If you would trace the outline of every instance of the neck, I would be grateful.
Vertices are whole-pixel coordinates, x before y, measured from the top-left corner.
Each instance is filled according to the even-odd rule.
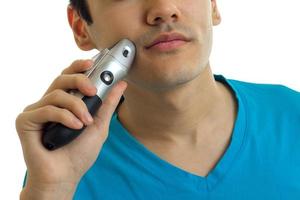
[[[230,120],[234,121],[234,98],[227,88],[222,84],[215,81],[209,65],[208,65],[197,78],[189,82],[179,86],[171,90],[156,92],[142,89],[134,85],[130,85],[124,94],[125,100],[121,105],[118,112],[119,119],[129,132],[139,139],[149,140],[168,141],[172,140],[183,141],[183,139],[195,142],[204,135],[208,134],[225,125]]]

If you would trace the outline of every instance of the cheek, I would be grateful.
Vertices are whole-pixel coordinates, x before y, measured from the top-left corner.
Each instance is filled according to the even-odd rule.
[[[112,23],[104,23],[100,25],[95,29],[94,28],[93,34],[95,42],[98,48],[106,48],[112,46],[117,41],[123,38],[127,38],[132,40],[135,38],[132,34],[138,32],[134,30],[135,26],[133,24],[131,27],[129,23],[125,24],[126,23],[114,23],[110,22]]]
[[[92,33],[94,41],[95,42],[98,49],[101,49],[109,47],[113,45],[116,41],[120,33],[119,26],[116,24],[115,24],[113,20],[108,20],[110,21],[104,20],[106,21],[100,21],[98,18],[97,20],[97,24],[93,24]],[[101,19],[103,19],[102,16]]]
[[[211,5],[210,0],[187,0],[183,2],[181,6],[182,10],[181,11],[184,18],[184,22],[191,23],[197,27],[201,32],[205,32],[206,30],[211,29],[212,25],[211,10]]]
[[[212,28],[211,5],[210,0],[186,0],[182,6],[182,16],[185,18],[182,20],[192,27],[196,33],[197,37],[198,49],[200,53],[200,57],[204,58],[209,56],[211,50],[212,40]]]
[[[108,9],[96,16],[95,22],[98,23],[94,25],[94,29],[93,34],[98,48],[108,47],[112,46],[115,42],[123,38],[134,39],[134,34],[138,32],[138,28],[137,24],[139,24],[138,19],[142,19],[139,17],[137,17],[139,13],[136,12],[136,10],[126,10],[128,11],[123,13],[124,9]],[[134,17],[132,17],[132,14],[130,16],[129,14],[134,12],[135,12]]]

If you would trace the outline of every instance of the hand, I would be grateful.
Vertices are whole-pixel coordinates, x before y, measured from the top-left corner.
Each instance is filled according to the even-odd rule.
[[[66,92],[71,89],[77,89],[83,94],[87,96],[94,96],[98,90],[92,84],[90,80],[82,73],[92,66],[92,60],[78,60],[71,64],[71,66],[65,69],[60,76],[55,79],[41,99],[37,102],[26,107],[23,112],[19,114],[16,120],[16,128],[20,139],[27,168],[28,175],[25,190],[29,192],[35,191],[35,193],[47,191],[70,191],[74,192],[80,179],[95,161],[108,135],[109,124],[113,113],[123,93],[127,86],[127,82],[121,81],[115,85],[104,100],[102,105],[94,117],[94,119],[89,119],[89,114],[86,106],[81,99]],[[41,144],[41,137],[44,124],[49,121],[62,123],[66,126],[74,129],[78,129],[82,128],[83,124],[87,125],[82,134],[70,143],[54,151],[49,151]]]

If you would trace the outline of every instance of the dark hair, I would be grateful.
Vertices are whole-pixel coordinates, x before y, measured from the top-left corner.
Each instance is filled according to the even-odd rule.
[[[93,23],[93,21],[90,14],[86,0],[70,0],[70,5],[76,10],[77,10],[78,13],[87,23],[89,25]]]

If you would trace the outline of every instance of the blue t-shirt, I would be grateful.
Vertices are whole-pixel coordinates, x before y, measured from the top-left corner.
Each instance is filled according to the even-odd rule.
[[[116,113],[113,116],[110,126],[109,135],[96,162],[82,178],[74,196],[75,200],[99,199],[104,200],[129,200],[133,199],[142,200],[161,200],[230,199],[261,200],[300,199],[300,93],[281,85],[261,84],[250,83],[226,79],[221,75],[215,75],[216,80],[229,85],[233,91],[238,103],[238,112],[229,146],[214,168],[205,178],[188,172],[167,162],[152,152],[132,136],[121,124]]]
[[[167,162],[152,152],[132,136],[121,124],[116,113],[113,116],[110,126],[109,135],[98,158],[94,164],[81,179],[74,197],[75,200],[88,200],[92,199],[109,200],[165,200],[230,199],[261,200],[300,199],[300,93],[281,85],[261,84],[250,83],[226,79],[220,75],[215,75],[216,80],[229,85],[235,95],[238,105],[238,112],[229,146],[214,168],[205,178],[188,172]]]

